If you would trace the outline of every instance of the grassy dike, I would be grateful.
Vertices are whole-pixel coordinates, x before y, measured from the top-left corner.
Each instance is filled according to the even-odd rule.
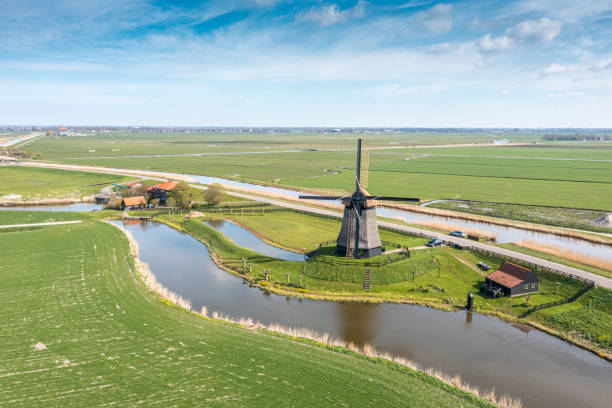
[[[215,262],[223,269],[243,277],[262,289],[279,294],[333,301],[388,302],[426,305],[445,310],[456,310],[464,307],[465,297],[470,290],[475,294],[475,311],[515,322],[520,314],[532,306],[569,297],[581,289],[582,283],[547,272],[538,272],[540,283],[540,293],[531,296],[530,304],[526,306],[524,297],[491,299],[478,293],[478,287],[484,280],[485,273],[475,268],[476,263],[484,261],[496,268],[504,261],[453,249],[448,247],[413,251],[412,257],[379,274],[382,278],[374,284],[369,292],[363,291],[363,282],[358,270],[351,275],[340,267],[323,266],[314,271],[303,263],[285,261],[266,257],[244,248],[239,247],[215,229],[204,224],[201,219],[184,220],[181,216],[163,216],[155,219],[190,234],[208,246]],[[536,312],[521,321],[591,351],[606,359],[611,359],[612,309],[612,292],[599,287],[581,297],[575,302]],[[257,216],[232,219],[267,241],[279,245],[272,237],[283,238],[281,246],[292,248],[307,246],[309,240],[315,242],[328,234],[336,233],[339,221],[290,212],[264,216]],[[253,264],[253,272],[242,268],[243,257]],[[382,236],[392,240],[397,233],[381,230]],[[406,244],[417,243],[419,239],[403,235]],[[312,227],[312,231],[300,231],[298,225]],[[270,269],[269,281],[265,281],[264,269]],[[562,282],[557,294],[555,282]],[[412,269],[416,270],[416,279],[412,280]],[[302,273],[302,287],[298,284]],[[287,285],[287,272],[291,277]]]
[[[324,345],[311,340],[216,321],[169,304],[146,286],[130,253],[129,242],[119,229],[87,216],[81,224],[47,227],[32,231],[0,233],[0,325],[0,407],[133,405],[156,406],[334,406],[489,407],[490,402],[447,384],[429,375],[382,358],[365,356],[336,345]]]

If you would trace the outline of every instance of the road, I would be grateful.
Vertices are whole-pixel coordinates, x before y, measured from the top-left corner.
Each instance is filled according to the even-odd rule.
[[[23,224],[1,225],[0,224],[0,229],[7,228],[19,228],[26,227],[47,226],[58,225],[75,224],[83,222],[81,220],[77,220],[75,221],[51,222],[39,223]]]
[[[444,240],[462,244],[507,257],[514,258],[524,262],[582,277],[593,281],[599,286],[612,289],[612,279],[591,273],[586,271],[536,257],[499,247],[439,233],[432,232],[414,227],[396,224],[386,221],[379,221],[378,225],[387,228],[406,233],[424,236],[430,238],[440,238]],[[25,162],[24,165],[39,167],[48,167],[82,171],[87,171],[126,175],[136,175],[154,178],[163,177],[163,173],[124,169],[113,169],[91,166],[64,165],[52,163],[32,162]],[[267,203],[278,206],[306,212],[330,216],[337,218],[342,218],[342,213],[332,211],[279,200],[263,196],[236,192],[227,192],[234,196]],[[205,189],[201,184],[189,184],[194,188]],[[181,178],[188,183],[194,181],[186,176]]]

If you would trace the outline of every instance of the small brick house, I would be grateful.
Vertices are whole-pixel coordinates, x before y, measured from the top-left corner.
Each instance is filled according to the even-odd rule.
[[[486,276],[485,285],[485,291],[495,295],[501,291],[507,296],[512,297],[528,294],[537,293],[539,289],[539,280],[533,271],[510,262],[506,261],[498,270]]]

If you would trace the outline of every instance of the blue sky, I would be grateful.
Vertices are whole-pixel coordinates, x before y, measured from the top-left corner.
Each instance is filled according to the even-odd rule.
[[[612,127],[612,0],[578,2],[561,0],[477,1],[438,2],[425,0],[329,1],[227,0],[223,1],[77,0],[1,0],[0,15],[0,124],[39,124],[244,126],[585,127]]]

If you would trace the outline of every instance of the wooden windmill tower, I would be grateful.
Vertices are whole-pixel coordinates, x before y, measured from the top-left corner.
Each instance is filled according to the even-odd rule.
[[[368,175],[369,155],[367,150],[362,151],[362,139],[358,139],[355,183],[355,190],[352,194],[339,191],[316,189],[300,195],[299,199],[322,200],[339,200],[345,205],[342,226],[337,241],[337,252],[349,258],[366,258],[380,255],[382,245],[378,229],[376,217],[376,206],[382,204],[386,201],[395,202],[418,202],[419,198],[409,198],[382,196],[372,196],[365,190],[368,182]]]

